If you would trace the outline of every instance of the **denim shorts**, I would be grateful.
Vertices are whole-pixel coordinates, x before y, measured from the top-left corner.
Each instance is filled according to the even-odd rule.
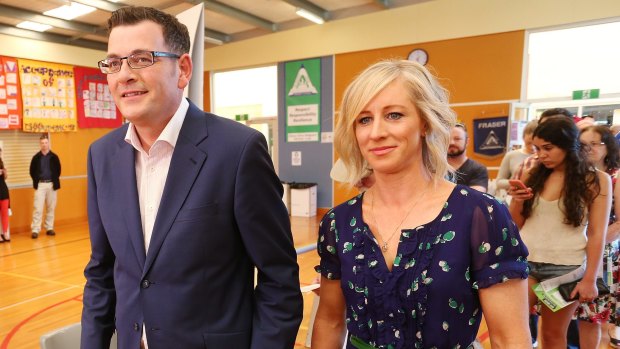
[[[582,266],[579,265],[557,265],[548,263],[528,262],[529,272],[529,276],[535,279],[540,282],[549,279],[563,275],[567,274]]]

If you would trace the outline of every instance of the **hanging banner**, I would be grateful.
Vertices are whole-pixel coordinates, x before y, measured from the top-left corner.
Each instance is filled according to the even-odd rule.
[[[106,75],[96,68],[80,67],[74,67],[76,88],[78,124],[79,128],[116,128],[122,124],[122,118],[115,105],[108,86]]]
[[[23,105],[23,132],[54,132],[77,131],[77,126],[75,92],[73,66],[37,61],[18,59]]]
[[[21,93],[18,70],[17,60],[18,59],[0,56],[0,129],[21,129],[22,107]]]
[[[499,117],[479,119],[474,119],[473,122],[474,128],[473,132],[474,148],[474,152],[479,155],[490,157],[502,155],[506,149],[506,143],[508,135],[508,116],[502,116],[504,117]]]
[[[320,58],[289,62],[285,63],[286,97],[285,101],[286,113],[286,142],[320,142],[320,131],[321,89],[321,62]]]

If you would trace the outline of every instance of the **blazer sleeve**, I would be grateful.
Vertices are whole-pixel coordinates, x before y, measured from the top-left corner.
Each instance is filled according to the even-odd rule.
[[[54,154],[54,156],[50,159],[54,162],[51,165],[52,177],[53,185],[53,189],[56,190],[60,189],[60,183],[59,178],[61,174],[61,164],[58,155]]]
[[[54,174],[59,177],[60,177],[61,173],[61,163],[59,158],[56,154],[54,158],[56,165],[56,170],[58,172]]]
[[[105,349],[109,348],[112,335],[115,329],[114,321],[115,313],[116,296],[113,275],[113,270],[115,259],[113,252],[107,238],[99,213],[97,201],[97,180],[93,168],[92,146],[89,150],[87,166],[88,182],[88,193],[87,206],[91,246],[91,256],[84,272],[86,280],[83,296],[83,308],[81,321],[82,325],[81,340],[81,348],[96,349]]]
[[[37,154],[36,154],[32,157],[29,169],[29,173],[31,178],[33,182],[33,188],[36,190],[38,187],[38,172],[37,161],[36,161],[38,152]]]
[[[273,349],[293,347],[303,313],[303,301],[300,290],[298,266],[290,226],[290,218],[282,200],[283,189],[279,179],[275,173],[271,160],[268,154],[266,142],[262,134],[256,133],[249,138],[244,147],[235,180],[234,214],[244,244],[248,254],[258,269],[258,278],[255,290],[255,309],[253,323],[251,349],[268,348]]]

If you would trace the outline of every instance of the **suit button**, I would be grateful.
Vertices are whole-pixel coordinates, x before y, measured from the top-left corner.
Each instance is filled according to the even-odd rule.
[[[145,289],[149,287],[150,285],[150,281],[146,279],[141,282],[141,288]]]
[[[140,327],[138,323],[134,323],[133,328],[134,326],[134,331],[139,331],[140,329]]]

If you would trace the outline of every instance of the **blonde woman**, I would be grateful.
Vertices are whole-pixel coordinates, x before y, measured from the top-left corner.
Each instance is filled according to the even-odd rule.
[[[513,150],[505,154],[500,165],[500,168],[496,180],[496,189],[501,190],[504,195],[499,196],[505,196],[506,192],[509,188],[509,179],[513,178],[517,172],[520,165],[529,157],[534,154],[534,150],[532,142],[532,136],[538,124],[538,120],[529,121],[524,128],[522,133],[523,145],[520,149]]]
[[[474,342],[483,311],[489,328],[492,345],[504,348],[524,348],[531,345],[527,322],[526,249],[505,207],[490,196],[446,180],[450,169],[446,158],[450,129],[455,123],[455,115],[449,107],[446,92],[423,66],[411,61],[382,61],[368,68],[355,79],[345,92],[335,133],[335,146],[349,172],[348,183],[354,186],[372,167],[375,181],[370,189],[329,211],[321,221],[318,246],[320,256],[321,296],[313,330],[312,349],[341,348],[346,339],[346,348],[466,348]]]

